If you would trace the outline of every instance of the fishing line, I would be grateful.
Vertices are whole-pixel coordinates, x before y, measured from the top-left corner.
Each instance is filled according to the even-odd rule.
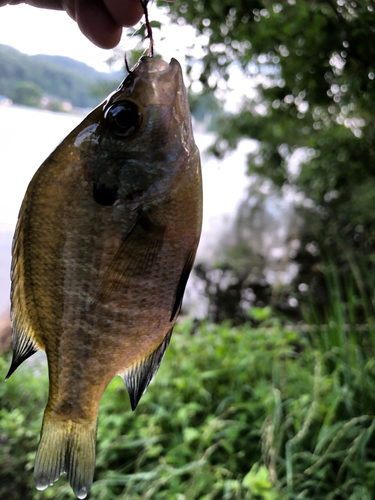
[[[149,19],[148,9],[148,5],[154,1],[152,0],[140,0],[140,2],[144,11],[145,22],[140,21],[139,25],[127,39],[124,43],[118,47],[124,50],[124,62],[126,68],[129,74],[137,67],[141,58],[146,54],[151,57],[154,57],[154,42],[152,28]],[[144,26],[146,26],[147,32],[145,39],[149,38],[150,42],[149,47],[144,50],[141,55],[137,62],[130,69],[125,51],[125,47],[132,39]]]
[[[121,44],[120,48],[122,48],[129,43],[134,36],[142,29],[146,22],[140,21],[140,23],[138,27],[134,29],[133,33],[129,36],[128,37],[126,41],[122,44]]]
[[[142,29],[145,24],[144,22],[140,22],[139,27],[135,28],[132,34],[128,36],[128,37],[125,42],[118,46],[118,50],[123,50],[124,52],[124,62],[126,69],[130,74],[138,64],[138,62],[131,68],[129,68],[128,60],[127,59],[126,50],[125,48],[135,35],[137,35],[140,30]]]
[[[154,42],[151,24],[150,24],[148,12],[148,6],[149,0],[140,0],[140,2],[143,8],[144,12],[146,28],[147,28],[147,34],[145,38],[149,38],[150,42],[150,43],[147,56],[154,57]]]

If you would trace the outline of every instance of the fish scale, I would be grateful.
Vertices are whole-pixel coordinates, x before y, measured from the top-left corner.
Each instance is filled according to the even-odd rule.
[[[169,64],[159,59],[144,57],[119,88],[94,110],[67,137],[41,166],[30,183],[20,213],[14,240],[12,273],[13,359],[8,378],[20,363],[39,349],[47,351],[50,388],[34,470],[35,485],[39,489],[47,488],[65,472],[77,498],[84,498],[90,490],[94,475],[97,420],[100,398],[114,375],[121,374],[128,391],[133,411],[156,373],[169,343],[199,242],[202,220],[202,190],[199,152],[194,142],[188,103],[180,66],[174,58]]]

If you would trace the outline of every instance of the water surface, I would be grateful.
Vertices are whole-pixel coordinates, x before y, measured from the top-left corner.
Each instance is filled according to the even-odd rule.
[[[71,130],[81,122],[84,117],[33,109],[12,106],[10,107],[0,107],[0,170],[1,174],[0,191],[0,313],[8,306],[10,282],[9,276],[12,235],[16,224],[19,210],[28,185],[33,175],[42,163]],[[236,211],[246,192],[248,184],[248,179],[245,174],[245,154],[252,145],[242,144],[238,151],[231,153],[224,163],[208,157],[203,153],[202,162],[204,193],[204,212],[202,237],[197,259],[210,260],[215,252],[221,235],[230,228],[233,223]],[[196,132],[195,136],[198,146],[202,152],[212,143],[213,135]]]

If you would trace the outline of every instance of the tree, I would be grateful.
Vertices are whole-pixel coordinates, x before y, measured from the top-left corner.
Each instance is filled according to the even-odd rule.
[[[250,137],[259,141],[258,151],[248,157],[249,173],[271,180],[279,189],[292,189],[303,194],[302,210],[310,222],[306,232],[306,241],[319,238],[319,244],[335,243],[358,250],[367,255],[373,253],[375,234],[375,121],[373,112],[375,101],[375,45],[374,1],[366,0],[277,1],[198,0],[170,5],[171,17],[180,24],[187,23],[195,27],[198,35],[204,35],[207,40],[203,48],[205,54],[199,63],[191,57],[190,65],[200,68],[199,80],[206,91],[218,92],[218,82],[228,81],[234,67],[240,67],[249,87],[253,87],[255,97],[243,100],[240,111],[218,123],[219,135],[214,147],[215,154],[222,157],[228,148],[234,148],[240,139]],[[301,161],[298,169],[291,169],[290,159],[298,149]]]
[[[43,93],[42,89],[34,83],[25,81],[18,84],[13,91],[12,98],[15,103],[20,104],[27,106],[34,107],[39,107],[42,99]]]

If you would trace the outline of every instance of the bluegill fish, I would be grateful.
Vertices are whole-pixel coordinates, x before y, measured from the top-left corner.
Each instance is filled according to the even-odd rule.
[[[174,58],[169,64],[159,59],[143,57],[138,66],[106,100],[88,115],[78,127],[69,134],[37,171],[28,188],[21,208],[13,245],[12,280],[13,359],[8,378],[24,359],[43,348],[47,355],[50,387],[36,459],[34,473],[36,487],[41,490],[51,485],[65,472],[77,498],[85,498],[93,482],[98,408],[104,391],[114,375],[121,374],[128,390],[133,411],[156,373],[168,346],[200,238],[202,215],[202,190],[199,152],[194,142],[189,108],[180,65]]]

